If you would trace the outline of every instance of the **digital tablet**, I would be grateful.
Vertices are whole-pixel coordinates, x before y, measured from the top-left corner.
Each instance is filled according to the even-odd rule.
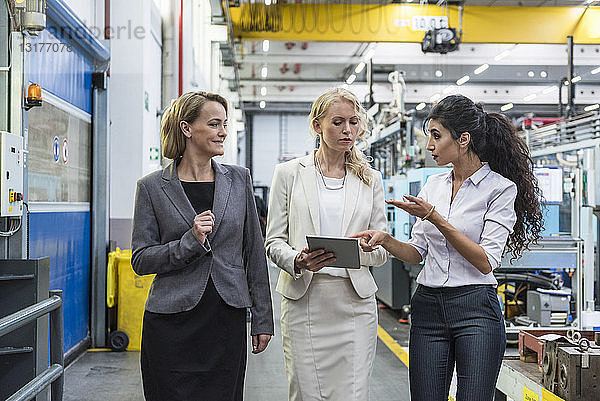
[[[323,249],[327,252],[332,252],[335,256],[336,260],[326,267],[335,267],[356,269],[360,269],[359,243],[359,239],[355,238],[340,237],[307,235],[306,237],[309,249],[311,252],[318,249]]]

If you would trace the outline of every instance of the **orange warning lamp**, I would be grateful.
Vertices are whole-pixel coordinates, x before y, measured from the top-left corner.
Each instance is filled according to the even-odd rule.
[[[27,96],[25,102],[25,109],[28,110],[33,107],[42,106],[42,98],[41,89],[40,85],[33,83],[28,87]]]

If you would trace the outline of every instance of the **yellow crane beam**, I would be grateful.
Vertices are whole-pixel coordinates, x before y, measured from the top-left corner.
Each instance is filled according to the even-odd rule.
[[[425,31],[413,30],[413,20],[424,22],[430,21],[425,17],[448,17],[448,26],[459,29],[459,15],[457,6],[441,7],[432,5],[392,4],[383,5],[363,4],[274,4],[266,7],[263,3],[245,3],[240,7],[231,7],[230,11],[235,36],[250,40],[266,39],[290,41],[394,42],[421,42]],[[566,43],[567,36],[572,35],[576,44],[600,44],[600,7],[504,7],[464,6],[463,11],[463,43]]]

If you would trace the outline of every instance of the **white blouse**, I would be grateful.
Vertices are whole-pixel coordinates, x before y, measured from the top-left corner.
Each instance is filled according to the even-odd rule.
[[[316,177],[318,190],[320,231],[320,235],[327,236],[341,236],[342,223],[345,200],[345,189],[342,185],[344,184],[344,178],[336,178],[322,177],[317,170]],[[325,267],[315,273],[320,274],[326,274],[339,277],[349,277],[347,270],[342,268],[334,267]],[[323,179],[329,188],[339,188],[341,189],[327,189],[323,183]]]
[[[516,184],[492,170],[486,163],[462,184],[451,203],[452,189],[452,171],[431,176],[418,196],[435,206],[437,212],[455,228],[482,247],[493,270],[500,266],[501,257],[508,237],[516,221],[514,206],[517,193]],[[460,254],[431,222],[417,219],[408,242],[419,252],[426,263],[417,278],[417,283],[431,287],[453,287],[474,284],[487,284],[498,285],[493,273],[483,274]]]

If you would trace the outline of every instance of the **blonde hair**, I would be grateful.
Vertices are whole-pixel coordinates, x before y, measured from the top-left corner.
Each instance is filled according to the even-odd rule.
[[[227,101],[221,96],[217,94],[204,92],[188,92],[173,100],[170,106],[163,115],[161,123],[161,144],[163,157],[170,159],[176,159],[182,156],[185,150],[186,144],[185,140],[186,138],[181,130],[180,125],[181,121],[185,121],[191,124],[198,118],[204,104],[209,101],[214,101],[220,103],[225,109],[226,115],[228,110]]]
[[[309,118],[310,131],[313,135],[318,136],[313,127],[313,123],[320,120],[327,112],[330,106],[334,103],[340,101],[347,101],[353,104],[357,116],[359,121],[359,132],[356,140],[362,140],[368,129],[366,112],[364,108],[353,93],[343,88],[336,87],[328,89],[315,100],[312,106]],[[362,151],[356,148],[356,143],[345,156],[345,163],[346,167],[356,174],[364,183],[370,186],[373,178],[370,170],[369,159]]]

